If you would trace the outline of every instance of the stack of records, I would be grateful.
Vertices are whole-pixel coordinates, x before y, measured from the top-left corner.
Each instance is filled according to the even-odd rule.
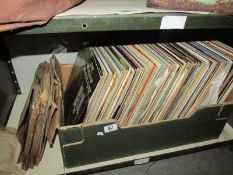
[[[37,69],[32,87],[30,92],[26,103],[21,115],[19,126],[17,133],[18,139],[21,144],[21,151],[19,157],[18,162],[22,163],[22,167],[25,169],[32,168],[36,165],[38,165],[42,158],[46,144],[47,140],[52,144],[54,135],[57,127],[59,127],[62,122],[62,88],[60,78],[60,68],[58,62],[54,56],[50,61],[50,63],[45,62],[40,64]]]
[[[63,82],[65,73],[61,74],[61,67],[54,56],[49,63],[45,62],[39,65],[35,75],[31,90],[20,118],[17,135],[22,146],[18,162],[21,162],[24,169],[32,168],[39,163],[43,155],[47,141],[52,144],[56,128],[63,124],[63,115],[66,125],[78,124],[82,122],[86,123],[114,119],[122,126],[129,126],[159,122],[165,120],[177,119],[191,116],[194,111],[201,106],[228,102],[233,100],[233,48],[230,47],[218,41],[198,41],[194,42],[160,43],[93,47],[80,51],[72,71],[69,75],[69,79],[67,84]],[[65,92],[62,91],[62,81],[64,84]]]
[[[218,41],[197,41],[195,42],[187,42],[167,43],[145,44],[111,46],[95,47],[89,48],[88,63],[81,67],[83,71],[78,92],[69,116],[70,120],[69,124],[77,124],[79,119],[86,123],[111,119],[115,119],[123,126],[127,126],[157,122],[163,120],[174,119],[188,117],[199,107],[205,105],[221,103],[227,100],[233,88],[233,75],[232,70],[233,52],[232,48]]]

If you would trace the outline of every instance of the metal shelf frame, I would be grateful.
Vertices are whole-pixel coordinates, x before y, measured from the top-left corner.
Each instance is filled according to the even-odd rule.
[[[89,32],[112,31],[127,31],[150,30],[159,30],[163,16],[187,16],[186,23],[184,29],[226,29],[233,28],[233,16],[228,15],[208,14],[202,14],[180,13],[145,13],[143,14],[118,15],[99,15],[95,16],[91,15],[80,16],[82,15],[73,16],[55,17],[46,24],[45,25],[26,28],[22,30],[16,31],[16,33],[21,35],[28,34],[58,33],[83,32]]]

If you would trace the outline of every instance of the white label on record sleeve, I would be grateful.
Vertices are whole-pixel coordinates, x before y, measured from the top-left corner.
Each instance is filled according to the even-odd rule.
[[[104,132],[107,133],[118,130],[118,128],[117,124],[114,124],[110,125],[104,127]]]
[[[184,29],[187,17],[188,16],[164,16],[162,19],[160,29]]]
[[[143,163],[148,163],[150,158],[141,158],[143,159],[139,159],[134,161],[134,165],[145,164]]]

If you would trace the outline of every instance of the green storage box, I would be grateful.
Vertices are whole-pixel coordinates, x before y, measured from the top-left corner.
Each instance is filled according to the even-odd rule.
[[[233,104],[223,104],[225,105],[210,106],[201,108],[192,114],[191,118],[187,118],[161,122],[153,124],[149,124],[122,128],[113,121],[97,123],[98,124],[82,124],[75,126],[67,126],[59,128],[59,135],[62,154],[65,168],[69,168],[107,161],[115,159],[127,157],[150,152],[174,147],[218,138],[227,120],[233,113]]]

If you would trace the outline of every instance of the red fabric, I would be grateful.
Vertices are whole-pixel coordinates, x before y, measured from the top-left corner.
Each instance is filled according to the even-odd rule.
[[[82,2],[84,0],[0,0],[0,32],[26,26],[39,25],[46,23],[49,19],[58,14],[68,9],[73,6]]]

